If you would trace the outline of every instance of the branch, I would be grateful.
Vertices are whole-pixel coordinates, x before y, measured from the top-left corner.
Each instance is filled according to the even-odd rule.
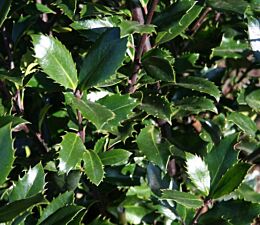
[[[148,35],[147,34],[143,34],[140,41],[139,45],[135,54],[134,65],[133,73],[130,82],[129,80],[130,85],[129,90],[130,93],[134,93],[136,89],[135,85],[137,80],[139,71],[141,67],[141,59],[147,39]],[[148,13],[147,17],[146,22],[147,25],[151,23],[155,10],[158,4],[159,0],[153,0],[151,8]]]
[[[192,220],[191,225],[196,225],[198,222],[199,217],[203,214],[207,212],[209,208],[210,205],[211,207],[213,203],[212,200],[207,200],[203,203],[205,204],[199,208],[194,216]]]

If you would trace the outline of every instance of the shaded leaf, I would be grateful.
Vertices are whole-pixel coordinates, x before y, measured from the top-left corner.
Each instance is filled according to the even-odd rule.
[[[243,163],[239,162],[231,167],[224,175],[220,180],[217,185],[214,192],[212,193],[212,197],[216,199],[230,193],[239,186],[242,182],[247,172],[250,167],[250,165],[246,163]]]
[[[218,101],[219,101],[220,97],[220,92],[217,87],[213,82],[209,81],[206,79],[205,78],[188,76],[181,79],[179,82],[175,83],[175,85],[190,89],[204,93],[208,94],[212,96]]]
[[[77,109],[81,112],[83,116],[95,125],[99,131],[103,129],[109,120],[113,119],[115,115],[113,112],[104,106],[101,105],[87,100],[84,101],[75,97],[70,93],[66,93],[65,95],[66,103],[72,107],[72,108]]]
[[[174,190],[162,190],[162,198],[165,199],[169,199],[173,200],[182,205],[188,208],[198,208],[202,206],[203,205],[203,201],[198,197],[190,193],[182,192]]]
[[[239,198],[244,200],[247,201],[254,203],[258,203],[259,205],[260,201],[260,193],[258,193],[251,187],[247,184],[246,183],[242,183],[236,191],[235,189],[235,193]]]
[[[79,76],[79,85],[82,90],[92,87],[103,81],[107,80],[110,76],[114,74],[118,68],[122,63],[124,59],[126,48],[127,38],[120,39],[120,34],[118,29],[110,29],[102,34],[102,36],[97,40],[88,53],[86,57],[83,61]]]
[[[84,168],[85,172],[88,177],[90,181],[96,185],[99,185],[103,179],[104,177],[104,171],[103,166],[101,160],[98,155],[94,151],[90,150],[85,151],[85,152],[83,156],[84,164]]]
[[[37,194],[37,195],[24,199],[13,202],[1,207],[0,208],[0,222],[6,222],[11,220],[18,216],[21,213],[29,209],[34,206],[39,204],[46,203],[46,201],[43,196],[42,194]]]
[[[126,150],[122,149],[114,149],[109,151],[103,152],[102,152],[98,154],[101,160],[103,165],[121,165],[127,163],[127,162],[129,158],[132,153]]]
[[[210,176],[209,172],[208,167],[205,163],[199,156],[193,155],[189,153],[186,153],[186,157],[187,161],[186,162],[187,168],[187,172],[191,180],[198,189],[206,196],[209,194],[210,184]]]
[[[5,182],[7,177],[12,169],[12,166],[15,158],[14,153],[12,140],[11,133],[11,125],[10,123],[0,128],[0,171],[0,185],[4,183]]]
[[[42,222],[55,212],[61,208],[67,205],[72,204],[73,200],[73,192],[66,192],[62,194],[61,194],[56,198],[51,201],[43,211],[41,215],[40,219],[39,219],[37,224],[40,224]]]
[[[260,90],[255,90],[253,91],[247,95],[246,96],[245,101],[246,99],[247,104],[253,109],[258,112],[260,111]]]
[[[40,34],[42,35],[32,35],[33,44],[34,46],[35,56],[38,60],[39,63],[43,70],[47,75],[58,83],[66,88],[69,88],[75,90],[77,86],[77,72],[75,64],[70,53],[60,41],[52,37],[47,36]]]
[[[150,125],[141,130],[141,131],[136,140],[138,145],[138,147],[142,153],[146,156],[148,160],[154,163],[160,167],[163,171],[166,167],[166,166],[169,156],[169,151],[170,145],[167,141],[163,142],[162,143],[161,135],[158,129],[151,125]]]
[[[226,1],[218,0],[207,0],[206,2],[213,8],[219,10],[224,11],[222,10],[232,11],[239,14],[243,14],[244,13],[246,9],[249,4],[249,3],[244,0],[224,0]]]
[[[78,135],[74,133],[67,133],[63,138],[63,139],[61,143],[61,148],[59,152],[59,163],[58,168],[59,166],[59,171],[63,173],[67,173],[72,169],[74,169],[77,164],[81,161],[83,154],[85,150],[85,147],[82,141]]]
[[[5,20],[7,16],[11,6],[12,0],[4,0],[0,2],[0,27],[1,27]]]
[[[72,220],[82,209],[83,211],[83,207],[81,206],[71,205],[67,205],[69,206],[65,206],[59,209],[52,214],[39,224],[40,225],[48,225],[52,224],[53,225],[66,224]]]
[[[210,152],[205,158],[206,163],[208,164],[208,168],[210,173],[211,181],[211,185],[210,194],[214,192],[216,186],[221,178],[227,171],[236,161],[238,153],[234,151],[234,145],[236,142],[237,136],[238,135],[234,134],[228,136],[221,140],[219,144],[213,147],[213,148]]]
[[[14,185],[9,195],[8,195],[10,203],[11,202],[27,198],[39,193],[43,191],[45,183],[45,176],[43,168],[41,162],[34,167],[29,169],[27,173],[20,179]]]
[[[77,0],[57,0],[55,4],[57,4],[58,7],[63,11],[65,15],[69,17],[71,19],[73,19],[76,9],[77,5]]]
[[[136,33],[143,34],[145,33],[150,34],[155,32],[155,26],[151,24],[147,25],[148,24],[143,25],[136,21],[126,20],[122,20],[120,24],[119,25],[121,32],[121,36],[123,37],[127,35]]]
[[[237,112],[233,112],[226,118],[236,124],[238,127],[246,133],[254,137],[257,130],[256,124],[252,121],[249,117]]]
[[[56,14],[54,11],[47,6],[40,3],[36,3],[36,6],[37,10],[38,10],[43,13],[47,13],[48,14],[49,13]]]
[[[1,116],[0,119],[0,128],[4,127],[5,126],[10,123],[11,123],[11,127],[13,128],[21,124],[29,123],[28,121],[20,117],[13,116],[9,115],[5,116]]]

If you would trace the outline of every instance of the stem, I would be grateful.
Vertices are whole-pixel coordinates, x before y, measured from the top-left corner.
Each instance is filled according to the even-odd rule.
[[[135,55],[134,63],[134,67],[131,79],[129,82],[130,83],[129,92],[130,93],[134,93],[136,89],[135,85],[137,81],[139,71],[141,67],[141,59],[147,39],[148,35],[147,34],[143,34],[141,38],[140,42]],[[154,0],[152,3],[151,9],[149,10],[145,24],[149,25],[151,22],[156,8],[158,4],[159,0]]]
[[[85,128],[82,123],[83,119],[81,112],[78,109],[77,111],[78,123],[79,129],[78,133],[83,142],[84,144],[85,142]],[[76,90],[75,94],[74,94],[76,98],[81,99],[82,97],[82,92],[81,94],[80,90]]]
[[[207,212],[209,208],[209,206],[213,204],[212,201],[213,200],[205,200],[204,203],[204,205],[199,208],[194,216],[192,220],[191,225],[196,225],[198,222],[199,217],[203,214]]]

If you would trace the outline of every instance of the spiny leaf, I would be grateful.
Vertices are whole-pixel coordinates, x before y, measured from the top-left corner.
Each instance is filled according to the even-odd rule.
[[[79,85],[82,90],[92,87],[103,81],[107,80],[110,76],[114,74],[118,68],[122,63],[124,59],[126,48],[127,38],[120,39],[120,34],[118,29],[114,28],[103,33],[101,37],[96,41],[94,45],[88,53],[86,57],[83,61],[79,76]]]
[[[258,112],[260,111],[260,90],[258,89],[259,90],[255,90],[248,94],[245,99],[248,105],[253,109]]]
[[[63,141],[60,143],[61,147],[59,154],[59,171],[63,173],[67,173],[72,169],[74,169],[77,164],[81,161],[83,154],[85,150],[85,147],[82,141],[78,135],[74,133],[68,133],[63,137]]]
[[[73,202],[73,192],[66,192],[64,193],[59,195],[57,198],[53,199],[43,211],[39,220],[38,221],[37,225],[39,224],[46,219],[55,212],[59,209],[69,204],[72,204]]]
[[[69,88],[75,90],[77,86],[77,72],[75,64],[70,53],[60,41],[52,37],[46,36],[42,34],[40,35],[32,35],[32,38],[34,46],[35,56],[38,60],[39,63],[43,70],[47,75],[58,83],[66,88]]]
[[[141,131],[136,140],[139,148],[142,153],[146,156],[148,160],[154,163],[160,167],[163,171],[166,167],[166,166],[169,156],[169,151],[170,145],[167,141],[163,142],[162,141],[159,130],[154,127],[154,126],[150,125],[141,130]]]
[[[203,205],[203,201],[198,197],[190,193],[182,192],[174,190],[163,190],[162,194],[162,198],[165,199],[171,199],[184,206],[188,208],[198,208],[202,206]]]
[[[259,205],[260,201],[260,193],[257,192],[251,187],[246,183],[242,183],[236,191],[235,189],[235,193],[239,198],[244,200],[247,201],[254,203],[258,203]]]
[[[0,128],[0,171],[0,185],[4,183],[12,168],[13,163],[15,158],[14,155],[13,145],[12,141],[11,132],[11,123],[7,124]]]
[[[186,162],[187,168],[187,172],[191,180],[203,194],[205,194],[206,197],[209,193],[210,185],[210,176],[209,172],[208,167],[204,161],[198,156],[190,154],[191,153],[186,153],[186,157],[187,161]]]
[[[81,112],[83,116],[95,125],[99,131],[103,130],[108,121],[114,118],[115,118],[115,114],[110,110],[104,106],[101,105],[87,100],[84,101],[79,99],[75,97],[70,93],[66,93],[65,95],[66,103],[72,107],[72,108],[77,109]]]
[[[120,165],[125,164],[128,160],[130,156],[132,153],[126,150],[122,149],[113,149],[115,150],[105,151],[107,152],[102,152],[98,154],[101,160],[103,165]]]
[[[236,125],[246,133],[254,137],[257,130],[256,124],[248,117],[240,113],[236,112],[232,112],[227,118],[229,120],[236,124]]]
[[[214,192],[212,193],[212,197],[216,199],[230,193],[240,185],[244,178],[247,173],[247,172],[250,167],[250,165],[246,163],[239,162],[231,167],[220,180],[217,185]]]
[[[208,94],[212,96],[218,101],[219,101],[220,96],[220,92],[217,87],[213,82],[209,81],[204,78],[198,77],[194,77],[188,76],[190,77],[185,77],[180,80],[179,82],[175,83],[175,85],[190,89],[204,93]]]
[[[27,173],[20,179],[14,185],[9,195],[9,201],[12,202],[18,200],[24,199],[28,197],[30,197],[38,193],[43,191],[45,183],[45,181],[44,176],[45,176],[43,168],[41,164],[41,162],[34,167],[29,169]]]
[[[86,150],[83,156],[85,172],[91,182],[98,186],[100,184],[104,177],[104,171],[103,166],[101,160],[97,154],[93,151],[91,150]]]

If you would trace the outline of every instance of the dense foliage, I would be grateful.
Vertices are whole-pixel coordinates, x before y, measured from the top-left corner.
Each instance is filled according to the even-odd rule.
[[[89,224],[93,225],[126,224],[236,225],[259,224],[260,202],[259,166],[260,142],[260,18],[260,2],[256,0],[160,0],[36,0],[1,0],[0,5],[0,153],[0,223],[11,225]]]

